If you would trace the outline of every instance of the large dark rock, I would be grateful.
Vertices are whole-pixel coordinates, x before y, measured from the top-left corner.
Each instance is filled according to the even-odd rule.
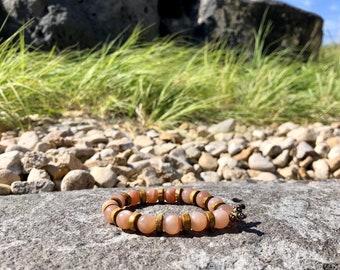
[[[278,49],[284,49],[289,48],[295,51],[303,51],[305,56],[317,53],[321,45],[323,20],[319,16],[276,1],[218,0],[108,0],[104,1],[93,0],[0,0],[0,24],[8,13],[11,16],[1,35],[6,36],[32,18],[32,24],[26,28],[27,42],[47,49],[54,45],[62,49],[67,47],[76,45],[80,48],[92,47],[99,43],[114,39],[122,34],[123,39],[127,38],[131,33],[134,27],[139,24],[147,29],[142,37],[146,40],[151,40],[156,37],[168,35],[182,35],[195,42],[201,42],[207,40],[221,40],[226,44],[232,46],[244,46],[253,47],[255,33],[259,30],[264,13],[266,23],[271,22],[273,28],[264,42],[268,52]]]
[[[214,269],[339,269],[339,195],[340,181],[327,181],[300,181],[270,182],[240,181],[194,186],[200,190],[204,189],[228,202],[233,198],[242,198],[246,206],[245,212],[248,216],[237,231],[231,233],[225,230],[201,234],[189,234],[172,237],[160,236],[146,236],[125,232],[116,227],[105,222],[101,212],[101,204],[114,193],[121,193],[123,189],[101,189],[14,196],[0,196],[0,233],[1,269]],[[141,213],[164,214],[190,212],[196,210],[194,206],[157,205],[138,209]]]

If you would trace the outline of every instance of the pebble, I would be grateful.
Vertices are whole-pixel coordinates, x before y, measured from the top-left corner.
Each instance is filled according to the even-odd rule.
[[[214,125],[185,123],[178,130],[158,131],[152,128],[146,131],[137,127],[125,129],[116,125],[109,127],[91,118],[71,117],[63,117],[44,126],[35,127],[30,131],[22,132],[12,131],[2,132],[0,139],[0,182],[2,194],[19,194],[58,190],[70,190],[101,187],[105,188],[120,187],[191,184],[202,180],[206,182],[217,183],[223,180],[231,181],[250,178],[268,181],[279,179],[319,179],[340,178],[340,126],[336,123],[325,125],[320,123],[304,126],[289,122],[283,124],[275,129],[271,127],[261,128],[237,124],[235,120],[228,119]]]
[[[11,186],[6,184],[0,183],[0,195],[7,195],[11,194],[12,190],[11,192]]]
[[[271,161],[264,157],[259,153],[254,153],[249,157],[248,164],[251,169],[252,169],[260,171],[270,172],[274,172],[275,170],[275,166]]]
[[[69,191],[74,190],[89,189],[93,188],[95,184],[95,180],[93,176],[88,172],[84,170],[82,170],[77,169],[71,171],[66,174],[61,183],[61,191]]]

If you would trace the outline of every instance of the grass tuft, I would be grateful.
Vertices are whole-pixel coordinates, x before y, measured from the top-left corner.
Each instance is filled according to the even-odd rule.
[[[266,56],[262,56],[263,47],[260,40],[256,41],[255,52],[252,59],[236,50],[222,49],[221,44],[212,43],[199,47],[194,47],[168,39],[159,40],[152,43],[139,43],[140,29],[137,28],[126,42],[113,41],[93,50],[73,51],[67,50],[57,53],[55,49],[48,52],[29,49],[25,43],[22,28],[13,36],[0,44],[0,124],[21,127],[21,119],[25,116],[33,114],[56,115],[69,110],[80,110],[102,118],[126,117],[136,119],[145,125],[156,125],[160,127],[170,127],[185,121],[203,121],[212,122],[231,117],[247,124],[266,124],[275,122],[294,121],[298,123],[317,121],[327,122],[340,119],[340,49],[336,46],[322,48],[318,61],[302,62],[286,57],[290,52],[279,52]]]

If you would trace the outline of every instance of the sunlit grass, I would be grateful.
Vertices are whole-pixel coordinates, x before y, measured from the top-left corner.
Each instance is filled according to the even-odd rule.
[[[113,42],[95,50],[80,51],[46,52],[31,50],[23,42],[23,37],[20,33],[0,43],[0,123],[12,126],[20,126],[22,117],[32,114],[57,115],[69,110],[80,110],[106,119],[124,117],[140,121],[143,125],[173,126],[185,121],[195,121],[200,120],[210,122],[232,117],[244,123],[259,124],[288,121],[303,122],[321,121],[325,122],[340,119],[340,49],[336,46],[323,48],[318,61],[303,62],[286,57],[286,52],[275,53],[266,57],[260,56],[259,52],[262,48],[256,48],[253,58],[247,57],[239,51],[222,49],[221,44],[209,44],[195,47],[168,39],[146,44],[138,42],[138,28],[127,41],[118,46]]]

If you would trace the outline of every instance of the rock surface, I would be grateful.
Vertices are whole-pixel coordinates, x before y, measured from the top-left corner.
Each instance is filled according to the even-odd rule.
[[[1,268],[6,269],[122,269],[163,269],[165,264],[170,269],[339,269],[339,225],[340,220],[339,193],[340,181],[295,181],[279,182],[238,181],[226,183],[194,185],[198,190],[207,190],[215,196],[219,196],[229,203],[232,198],[241,198],[246,205],[245,212],[247,216],[245,223],[241,223],[238,231],[231,233],[227,230],[198,234],[190,234],[171,237],[163,236],[146,236],[125,232],[114,226],[106,223],[101,212],[101,206],[112,194],[121,192],[125,189],[102,189],[15,196],[0,197],[0,234]],[[137,210],[143,213],[164,214],[190,212],[197,208],[193,206],[157,205]]]
[[[12,34],[24,23],[33,18],[32,24],[26,28],[26,42],[47,49],[55,45],[61,49],[68,48],[76,45],[80,48],[92,47],[101,42],[116,39],[120,34],[125,40],[132,32],[134,27],[138,24],[146,29],[142,35],[145,40],[152,40],[158,36],[173,35],[182,35],[195,41],[216,40],[223,40],[226,44],[231,46],[248,45],[254,42],[254,33],[259,30],[263,16],[266,12],[266,21],[272,23],[272,29],[265,41],[265,47],[270,51],[277,49],[290,49],[300,51],[306,56],[317,53],[321,45],[323,19],[315,14],[309,13],[280,2],[264,0],[260,1],[232,0],[178,0],[174,1],[164,0],[121,0],[91,1],[66,1],[32,0],[28,1],[14,0],[1,0],[0,5],[0,25],[9,13],[9,19],[3,31],[3,37],[7,37]]]

